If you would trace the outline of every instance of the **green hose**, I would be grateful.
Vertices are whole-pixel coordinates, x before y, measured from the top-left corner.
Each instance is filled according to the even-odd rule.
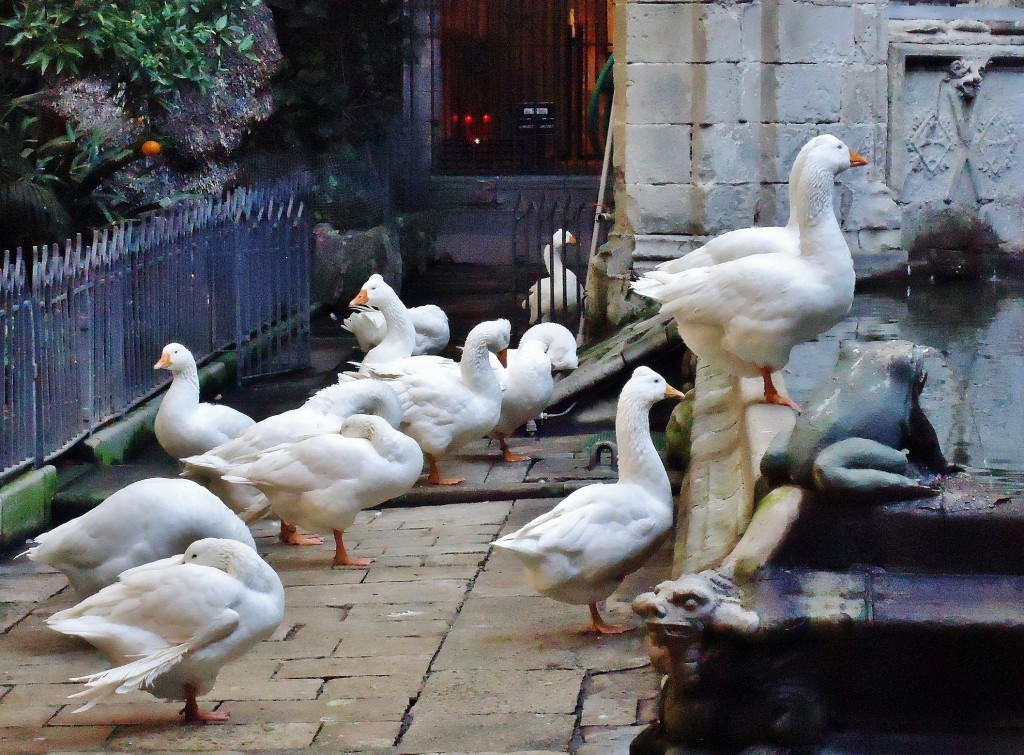
[[[604,139],[607,135],[609,127],[610,107],[614,91],[614,79],[612,73],[614,61],[614,53],[611,53],[599,74],[589,98],[586,116],[587,135],[593,148],[598,152],[603,151]],[[605,99],[603,118],[601,114],[601,99]],[[601,118],[600,131],[598,123],[599,116]]]

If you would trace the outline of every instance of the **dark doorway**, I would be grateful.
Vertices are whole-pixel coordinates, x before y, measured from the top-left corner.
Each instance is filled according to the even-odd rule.
[[[592,144],[586,124],[589,99],[610,52],[610,18],[607,0],[440,0],[441,109],[435,145],[435,172],[447,174],[588,173],[600,170],[601,145]]]

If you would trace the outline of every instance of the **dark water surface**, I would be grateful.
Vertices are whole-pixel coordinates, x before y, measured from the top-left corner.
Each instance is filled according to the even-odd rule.
[[[797,402],[803,402],[835,365],[840,342],[848,340],[888,340],[900,338],[935,348],[936,352],[926,358],[929,378],[921,400],[948,458],[968,469],[981,484],[989,485],[1000,495],[1024,491],[1024,268],[992,265],[981,280],[938,280],[925,273],[916,273],[897,284],[858,291],[848,318],[815,341],[795,347],[785,379],[790,393]]]

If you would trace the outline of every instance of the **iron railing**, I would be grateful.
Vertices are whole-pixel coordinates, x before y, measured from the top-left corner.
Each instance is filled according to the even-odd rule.
[[[4,367],[0,413],[0,478],[28,466],[39,466],[166,385],[169,375],[152,367],[165,343],[176,341],[188,346],[199,362],[234,343],[239,379],[309,364],[309,275],[312,232],[296,194],[306,188],[299,179],[251,190],[243,189],[181,205],[132,222],[94,232],[91,244],[84,244],[80,235],[64,244],[34,248],[30,264],[22,252],[4,252],[0,276],[0,363]]]
[[[596,207],[591,194],[567,192],[554,192],[520,197],[515,206],[515,227],[513,243],[514,288],[526,311],[529,323],[553,321],[564,325],[574,332],[578,330],[582,309],[592,236],[594,232]],[[612,215],[606,212],[601,216],[607,220],[597,224],[598,247],[606,241]],[[557,264],[554,243],[556,236],[562,242],[561,265]]]

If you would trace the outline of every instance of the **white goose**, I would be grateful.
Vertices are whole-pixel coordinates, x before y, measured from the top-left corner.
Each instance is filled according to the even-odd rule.
[[[184,722],[226,721],[227,713],[200,711],[196,697],[211,690],[221,666],[244,655],[252,646],[271,635],[284,616],[284,591],[279,577],[252,548],[232,540],[207,538],[194,543],[183,553],[122,572],[118,581],[73,607],[52,615],[46,623],[57,632],[85,639],[104,653],[117,667],[71,680],[85,682],[86,690],[71,696],[87,700],[80,710],[85,710],[117,693],[122,694],[141,688],[160,698],[185,701]]]
[[[376,308],[384,326],[382,336],[376,344],[366,351],[363,364],[381,364],[417,354],[417,344],[423,347],[437,345],[444,338],[437,352],[448,343],[448,323],[446,315],[439,308],[429,305],[420,316],[432,334],[428,337],[425,333],[421,338],[416,329],[416,319],[397,294],[379,274],[372,274],[351,303],[351,307],[369,305]]]
[[[435,305],[430,304],[407,308],[415,329],[415,343],[412,355],[426,355],[440,353],[448,344],[450,337],[450,328],[447,316],[441,308]],[[350,332],[355,336],[360,349],[365,354],[382,341],[387,331],[387,324],[383,313],[370,307],[355,305],[356,311],[343,320],[341,327]]]
[[[507,444],[506,437],[546,408],[554,391],[553,365],[548,355],[546,342],[531,340],[520,344],[513,357],[510,349],[507,369],[499,370],[499,382],[504,389],[502,399],[500,416],[491,433],[491,437],[498,440],[505,462],[528,461],[531,457],[511,451]]]
[[[576,244],[576,237],[562,229],[558,229],[553,235],[551,243],[545,246],[542,255],[548,276],[531,286],[528,297],[522,306],[527,309],[531,324],[553,320],[552,311],[557,316],[570,315],[578,311],[579,299],[579,287],[576,276],[571,270],[565,267],[563,259],[563,247],[565,243]]]
[[[337,433],[343,420],[354,414],[374,414],[384,417],[393,427],[397,427],[402,418],[402,406],[393,390],[381,381],[366,380],[330,386],[319,391],[300,407],[267,418],[242,431],[237,437],[203,454],[184,458],[184,476],[202,481],[245,521],[251,523],[265,516],[270,508],[267,498],[255,487],[224,482],[222,478],[233,461],[285,443],[292,443],[319,435]],[[291,545],[315,545],[323,542],[317,537],[298,533],[292,523],[283,520],[280,540]]]
[[[368,375],[384,380],[395,389],[403,406],[403,419],[400,428],[420,445],[429,467],[428,483],[449,485],[457,484],[463,480],[442,478],[435,462],[438,457],[490,432],[500,416],[502,389],[489,363],[488,352],[497,354],[503,367],[510,337],[510,323],[504,319],[477,324],[467,336],[457,372],[451,367],[450,361],[430,356],[419,356],[379,366],[362,364],[360,373],[350,373],[340,376],[343,381]]]
[[[599,633],[618,633],[629,629],[605,624],[596,605],[612,594],[626,576],[642,566],[672,527],[673,505],[669,479],[651,438],[649,423],[649,409],[662,398],[684,396],[650,368],[639,366],[621,391],[617,408],[615,430],[619,456],[619,480],[613,484],[592,484],[575,491],[547,513],[492,544],[513,552],[523,563],[530,587],[555,600],[578,605],[589,604],[592,630]]]
[[[172,383],[161,401],[155,420],[155,434],[158,441],[167,453],[176,459],[203,453],[229,440],[255,422],[249,416],[227,406],[199,402],[200,389],[197,365],[191,352],[181,344],[171,343],[165,346],[153,369],[168,369],[172,375]]]
[[[406,492],[413,487],[422,469],[422,454],[416,442],[394,428],[383,418],[371,415],[355,414],[343,422],[338,433],[319,436],[265,451],[257,456],[231,462],[223,480],[228,482],[253,485],[265,493],[273,510],[281,519],[317,531],[332,530],[336,546],[334,564],[362,567],[374,562],[373,558],[354,558],[347,553],[343,539],[344,530],[350,527],[359,511],[372,507]]]
[[[254,540],[245,524],[213,494],[195,482],[177,479],[152,478],[135,482],[112,494],[100,504],[81,516],[36,537],[34,546],[26,552],[31,560],[49,565],[65,574],[78,595],[84,598],[115,582],[119,574],[127,569],[183,552],[194,541],[207,537],[228,538],[256,548]]]
[[[834,213],[832,200],[835,176],[850,167],[864,165],[867,161],[833,136],[824,136],[804,155],[806,160],[795,187],[797,220],[799,231],[799,256],[783,251],[752,255],[714,265],[675,272],[653,270],[631,285],[636,292],[662,302],[661,312],[673,314],[685,344],[696,354],[725,373],[763,377],[766,402],[789,406],[799,411],[799,406],[777,392],[770,374],[786,365],[792,347],[817,336],[841,320],[852,304],[855,276],[850,252]]]
[[[575,370],[578,366],[577,345],[575,337],[569,329],[557,323],[538,323],[529,328],[521,337],[519,343],[520,350],[527,342],[537,341],[546,345],[546,352],[551,362],[552,369],[556,371]],[[509,363],[513,361],[514,350],[509,350]]]
[[[661,263],[657,266],[658,270],[673,273],[699,267],[705,267],[756,254],[781,253],[795,256],[799,254],[799,232],[796,189],[808,151],[832,137],[826,136],[814,137],[802,146],[794,161],[788,178],[789,214],[787,224],[782,227],[748,227],[727,232],[710,240],[701,247],[679,258]]]

